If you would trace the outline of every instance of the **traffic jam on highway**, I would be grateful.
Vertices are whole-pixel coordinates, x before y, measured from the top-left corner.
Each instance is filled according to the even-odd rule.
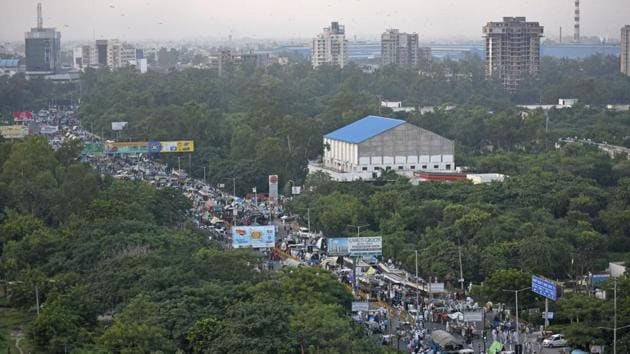
[[[171,167],[159,160],[159,152],[171,152],[193,153],[195,143],[188,141],[166,142],[138,142],[130,143],[106,141],[82,128],[74,110],[56,110],[40,111],[31,123],[46,127],[39,133],[47,136],[52,148],[57,149],[70,140],[80,140],[84,146],[82,161],[88,163],[100,173],[119,179],[146,182],[158,188],[176,188],[191,200],[190,218],[196,227],[208,232],[208,237],[217,241],[226,248],[250,248],[259,250],[267,257],[264,269],[277,269],[285,267],[322,267],[332,272],[353,293],[355,300],[352,305],[352,319],[363,327],[368,334],[379,338],[383,343],[411,353],[542,353],[546,347],[566,347],[566,341],[561,334],[553,334],[518,320],[505,304],[478,304],[462,290],[449,291],[446,284],[435,279],[425,280],[404,270],[392,259],[382,259],[382,237],[328,237],[300,224],[303,219],[284,210],[284,198],[276,193],[265,194],[253,192],[243,198],[230,194],[223,184],[215,187],[203,181],[190,177],[183,169]],[[538,277],[532,281],[532,290],[554,302],[557,290],[554,282]],[[270,190],[274,189],[272,179],[270,175]]]

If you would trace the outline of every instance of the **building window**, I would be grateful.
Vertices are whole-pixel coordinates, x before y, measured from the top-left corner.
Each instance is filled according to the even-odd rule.
[[[378,167],[374,167],[374,170],[377,171],[381,169],[381,168],[377,166]]]
[[[434,165],[433,167],[434,169],[438,169],[439,167],[439,165]]]
[[[427,169],[427,165],[422,165],[422,169]]]
[[[403,170],[403,166],[398,166],[398,170]]]
[[[390,166],[386,166],[385,170],[387,171],[391,170],[391,167]]]
[[[411,170],[415,170],[415,165],[413,165],[411,166],[410,167]]]
[[[451,169],[451,165],[450,164],[446,164],[445,168],[447,169],[445,170],[450,170]]]
[[[362,171],[366,171],[369,169],[366,167],[362,167]]]

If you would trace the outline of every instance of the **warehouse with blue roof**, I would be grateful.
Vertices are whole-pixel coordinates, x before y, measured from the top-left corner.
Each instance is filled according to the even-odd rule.
[[[361,119],[327,134],[323,138],[324,150],[321,165],[309,165],[310,171],[321,170],[329,173],[336,180],[369,180],[377,177],[384,171],[393,170],[402,174],[412,175],[414,171],[432,171],[437,172],[454,170],[454,144],[451,140],[402,120],[377,116],[367,116]]]

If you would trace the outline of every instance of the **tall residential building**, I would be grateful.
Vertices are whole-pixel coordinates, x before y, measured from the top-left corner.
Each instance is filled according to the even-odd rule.
[[[630,25],[625,25],[621,30],[620,56],[621,62],[621,72],[626,75],[630,76]]]
[[[489,22],[482,28],[486,42],[486,78],[500,80],[508,91],[514,92],[522,81],[529,76],[538,76],[540,69],[540,40],[543,35],[543,27],[537,22],[527,22],[525,17],[504,17],[502,22]]]
[[[33,28],[25,34],[26,73],[33,75],[53,74],[61,67],[60,52],[60,44],[61,34],[54,28],[43,28],[43,20],[41,6],[41,2],[37,6],[37,27]]]
[[[348,42],[345,37],[345,28],[337,22],[332,22],[330,27],[324,28],[322,33],[317,35],[317,37],[313,39],[312,48],[312,57],[311,59],[313,67],[317,67],[324,64],[335,65],[343,68],[346,64],[348,60]]]
[[[383,66],[388,65],[411,66],[415,66],[422,62],[429,61],[431,56],[430,48],[419,48],[418,43],[418,34],[401,33],[398,29],[389,29],[381,35],[381,62]]]

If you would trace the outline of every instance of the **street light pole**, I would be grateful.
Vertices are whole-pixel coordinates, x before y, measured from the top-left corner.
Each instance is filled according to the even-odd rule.
[[[419,251],[415,250],[415,271],[416,297],[416,316],[415,321],[417,326],[418,319],[419,303],[419,292],[418,271],[418,252]]]
[[[353,259],[353,289],[354,291],[357,287],[357,280],[356,271],[358,264],[357,264],[360,257],[354,256],[356,257],[352,257]],[[363,227],[369,226],[369,224],[365,224],[367,225],[349,225],[349,226],[358,228],[357,229],[357,237],[360,237],[360,229]]]
[[[522,289],[516,290],[511,290],[503,289],[503,291],[508,292],[514,292],[515,294],[515,298],[516,324],[516,343],[520,345],[519,325],[519,321],[518,300],[518,293],[522,291],[529,290],[530,288],[531,287],[527,287]]]

